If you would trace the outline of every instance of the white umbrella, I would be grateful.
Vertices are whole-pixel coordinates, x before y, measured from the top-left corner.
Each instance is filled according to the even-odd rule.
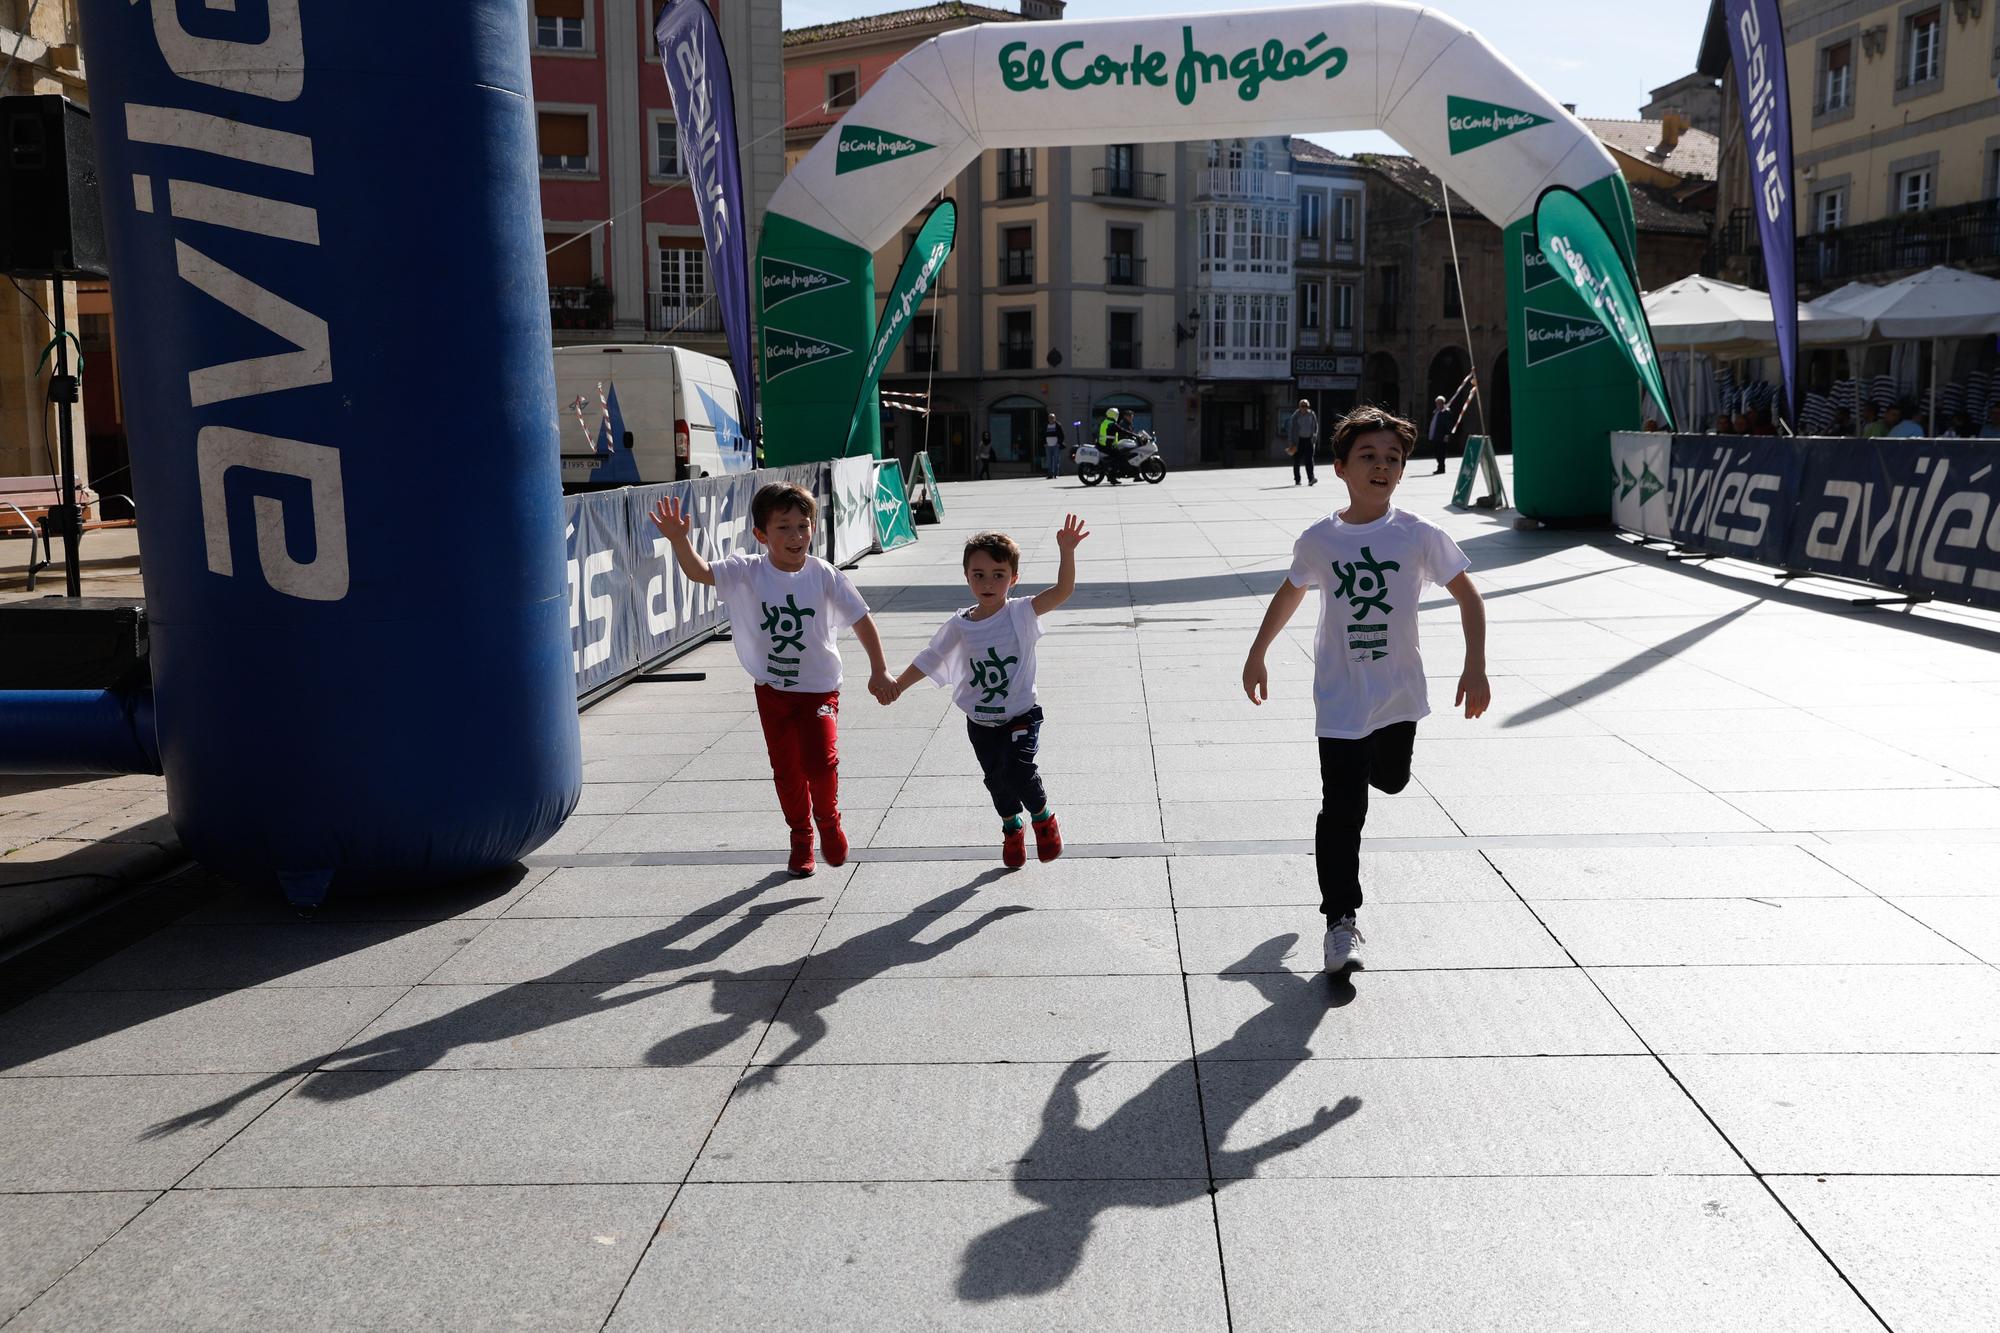
[[[2000,281],[1945,266],[1936,266],[1881,287],[1859,290],[1860,284],[1852,284],[1822,298],[1820,303],[1833,302],[1833,311],[1866,319],[1874,337],[1887,340],[1930,339],[1933,343],[1929,430],[1935,434],[1938,378],[1943,339],[2000,334]]]
[[[1767,292],[1697,274],[1691,275],[1645,295],[1643,302],[1656,345],[1684,348],[1687,353],[1686,414],[1694,420],[1702,396],[1697,389],[1694,352],[1697,348],[1712,353],[1759,352],[1775,347],[1776,335],[1771,298]],[[1830,311],[1816,313],[1808,306],[1799,306],[1799,337],[1802,344],[1850,342],[1866,336],[1866,320]]]

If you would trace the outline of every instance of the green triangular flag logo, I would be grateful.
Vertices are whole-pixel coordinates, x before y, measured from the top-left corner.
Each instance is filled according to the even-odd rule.
[[[1620,490],[1617,498],[1621,501],[1629,497],[1633,490],[1638,484],[1638,480],[1631,472],[1627,463],[1621,460],[1618,465]]]
[[[1535,366],[1593,345],[1611,337],[1607,328],[1595,318],[1570,316],[1531,308],[1524,311],[1527,342],[1525,358],[1527,366]]]
[[[798,369],[851,354],[852,350],[824,339],[768,327],[765,342],[765,379],[769,382]]]
[[[1642,472],[1639,484],[1642,504],[1650,503],[1655,496],[1665,489],[1665,484],[1657,477],[1648,464],[1642,464]]]
[[[1549,118],[1492,103],[1448,95],[1447,104],[1450,155],[1457,155],[1530,128],[1549,123]]]
[[[763,258],[761,262],[760,281],[763,309],[768,311],[791,299],[848,285],[848,278],[823,270],[777,258]]]
[[[836,150],[836,175],[844,174],[931,150],[935,145],[909,137],[863,126],[842,124]]]
[[[1543,286],[1560,281],[1560,276],[1548,262],[1540,248],[1538,238],[1532,230],[1521,232],[1524,292],[1531,292]]]

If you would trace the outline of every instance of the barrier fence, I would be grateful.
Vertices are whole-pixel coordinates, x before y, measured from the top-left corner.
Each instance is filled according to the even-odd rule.
[[[1631,532],[1703,552],[1749,560],[1794,572],[1830,575],[1912,594],[2000,610],[2000,440],[1855,439],[1698,436],[1623,433],[1612,436],[1613,522]]]
[[[666,484],[615,489],[568,496],[564,500],[572,657],[578,699],[602,691],[622,678],[689,647],[726,626],[728,615],[713,587],[688,580],[649,517],[658,499],[673,496],[692,520],[691,545],[708,562],[761,549],[752,531],[751,502],[760,486],[791,481],[812,493],[818,505],[826,557],[837,565],[850,564],[869,553],[916,540],[896,465],[860,457]]]

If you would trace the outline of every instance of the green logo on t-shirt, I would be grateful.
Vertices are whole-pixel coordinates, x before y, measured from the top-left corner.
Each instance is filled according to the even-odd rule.
[[[772,646],[767,657],[767,665],[773,676],[790,683],[796,683],[799,675],[801,657],[783,655],[788,649],[791,654],[802,653],[806,625],[805,618],[817,614],[814,608],[797,606],[794,594],[787,593],[784,603],[776,606],[759,601],[763,617],[760,628],[771,636]]]
[[[1005,708],[989,706],[997,699],[1004,700],[1010,688],[1011,676],[1008,668],[1018,663],[1018,656],[1001,657],[996,648],[988,647],[985,659],[973,658],[970,663],[973,687],[984,692],[974,711],[984,713],[1005,713]]]
[[[1401,569],[1398,561],[1377,561],[1369,546],[1362,546],[1359,560],[1344,565],[1335,560],[1331,566],[1338,579],[1335,595],[1348,599],[1352,608],[1352,621],[1347,628],[1348,646],[1355,660],[1378,660],[1386,655],[1388,623],[1363,623],[1373,617],[1388,617],[1394,609],[1387,599],[1386,572]]]

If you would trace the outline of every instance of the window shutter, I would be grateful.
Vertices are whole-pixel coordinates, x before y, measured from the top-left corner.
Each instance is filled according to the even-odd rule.
[[[537,17],[563,18],[581,21],[585,16],[585,0],[535,0],[534,11]]]
[[[1851,43],[1843,42],[1827,49],[1826,55],[1827,69],[1832,70],[1840,70],[1848,67],[1851,60]]]
[[[588,117],[576,113],[545,113],[538,114],[539,152],[544,156],[590,157]]]
[[[546,255],[549,285],[553,288],[575,288],[586,287],[592,282],[591,249],[592,242],[588,239],[580,239]],[[571,238],[562,235],[544,233],[545,252]]]

